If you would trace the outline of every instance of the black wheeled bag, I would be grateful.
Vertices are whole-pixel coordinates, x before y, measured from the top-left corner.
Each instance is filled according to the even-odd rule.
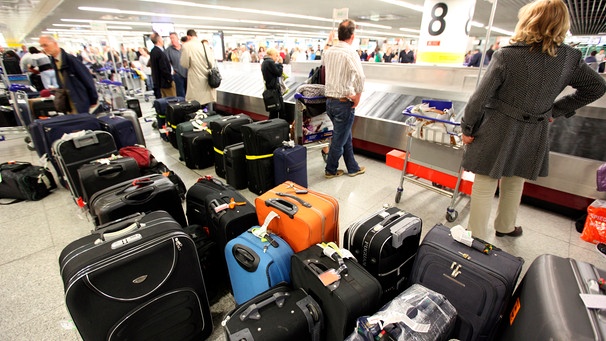
[[[212,136],[209,132],[205,130],[199,131],[192,131],[181,134],[183,153],[185,163],[188,168],[193,169],[203,169],[212,166],[214,162],[214,156]]]
[[[246,156],[243,142],[232,144],[233,145],[226,146],[223,152],[224,156],[224,161],[225,177],[227,184],[239,190],[247,188],[248,181],[246,167]]]
[[[509,304],[514,288],[520,274],[524,260],[514,256],[492,245],[475,238],[471,247],[459,242],[454,239],[450,228],[437,223],[424,237],[417,254],[411,275],[411,284],[417,283],[444,295],[457,310],[458,317],[452,337],[461,340],[489,340],[493,338]]]
[[[185,159],[183,147],[183,134],[188,132],[206,130],[210,133],[209,123],[215,120],[218,120],[222,118],[222,116],[217,114],[213,114],[205,117],[199,115],[199,116],[192,120],[183,122],[177,125],[177,127],[175,131],[176,135],[176,140],[179,151],[179,159],[183,162]]]
[[[125,181],[136,178],[140,176],[140,170],[136,161],[130,157],[122,157],[114,159],[99,159],[83,165],[77,171],[81,189],[82,189],[82,197],[85,203],[88,203],[89,199],[97,192],[106,188]]]
[[[243,141],[241,129],[242,126],[253,122],[251,118],[244,114],[237,114],[239,115],[225,116],[219,120],[214,121],[209,124],[213,137],[213,142],[215,154],[215,172],[220,177],[225,178],[224,160],[223,153],[226,146],[238,143]]]
[[[227,341],[320,341],[323,322],[323,316],[321,308],[317,302],[302,289],[293,289],[285,285],[279,285],[255,297],[238,307],[227,315],[222,323]]]
[[[212,333],[213,325],[203,277],[194,242],[176,221],[165,211],[156,211],[148,214],[135,214],[103,226],[92,234],[77,240],[66,246],[59,257],[60,270],[64,286],[66,305],[75,325],[83,340],[91,341],[144,340],[204,340]]]
[[[392,207],[378,211],[354,223],[345,231],[343,247],[350,250],[359,262],[365,269],[379,280],[383,289],[382,302],[387,303],[407,288],[410,274],[419,245],[422,227],[421,219],[396,207]]]
[[[15,161],[13,162],[7,162],[0,164],[0,198],[16,199],[11,203],[23,200],[30,200],[34,201],[42,199],[51,193],[57,186],[52,174],[48,169],[39,166],[35,166],[28,162],[23,162]]]
[[[185,101],[185,97],[178,97],[175,96],[171,97],[167,97],[155,99],[153,103],[153,107],[156,112],[156,121],[160,136],[164,141],[168,141],[167,131],[170,130],[166,122],[166,113],[167,107],[169,103],[175,103]]]
[[[132,122],[136,140],[136,144],[146,146],[146,144],[144,136],[138,115],[134,110],[126,109],[115,110],[110,112],[99,115],[100,116],[108,115],[122,117]]]
[[[183,122],[188,121],[194,118],[196,113],[201,107],[199,102],[193,100],[191,101],[187,101],[175,103],[169,103],[167,107],[166,114],[166,123],[170,128],[168,136],[169,137],[169,141],[174,148],[178,149],[178,146],[176,138],[176,131],[177,125]]]
[[[597,268],[591,264],[568,258],[564,258],[553,255],[545,254],[536,258],[530,266],[514,293],[510,309],[506,312],[502,327],[495,340],[604,340],[606,336],[606,323],[603,318],[603,310],[587,308],[579,294],[599,295],[603,299],[604,292],[599,283],[601,278],[606,278],[606,271]]]

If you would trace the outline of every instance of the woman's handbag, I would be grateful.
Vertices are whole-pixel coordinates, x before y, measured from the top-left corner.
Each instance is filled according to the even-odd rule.
[[[221,85],[222,77],[219,70],[217,66],[213,66],[215,67],[211,67],[209,72],[208,79],[208,83],[211,88],[217,88]],[[206,48],[203,44],[203,48],[207,62],[210,68],[211,65],[208,58],[206,50]]]
[[[271,111],[278,111],[282,109],[282,103],[280,99],[281,95],[278,90],[274,89],[266,89],[263,93],[263,98],[265,106],[266,111],[270,112]]]

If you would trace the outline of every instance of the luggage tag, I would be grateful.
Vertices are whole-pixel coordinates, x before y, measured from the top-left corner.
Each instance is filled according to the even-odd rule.
[[[274,211],[270,211],[268,215],[265,219],[263,225],[258,228],[254,228],[249,231],[263,242],[269,242],[270,245],[276,248],[280,246],[277,241],[275,241],[267,231],[267,229],[271,221],[275,218],[280,218],[278,214]],[[268,248],[268,245],[264,245],[263,251],[265,254]]]
[[[328,287],[331,291],[335,290],[338,286],[341,278],[341,273],[347,274],[348,270],[343,260],[345,258],[351,258],[355,259],[349,250],[339,248],[333,241],[328,243],[324,243],[316,244],[323,249],[323,254],[336,261],[339,265],[338,269],[331,268],[323,272],[318,272],[319,268],[315,269],[318,277],[324,286]]]

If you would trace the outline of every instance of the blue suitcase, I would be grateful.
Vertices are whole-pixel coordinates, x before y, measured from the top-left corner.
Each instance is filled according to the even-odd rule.
[[[237,304],[240,305],[271,288],[281,282],[290,283],[290,258],[294,253],[291,247],[281,238],[273,234],[268,238],[262,239],[252,232],[256,229],[263,229],[257,225],[225,244],[225,255],[234,297]]]
[[[112,115],[107,116],[98,117],[101,122],[103,129],[108,132],[113,136],[118,150],[123,147],[130,146],[137,144],[138,142],[137,136],[132,122],[124,117]]]
[[[274,152],[274,173],[275,187],[287,181],[291,181],[303,187],[308,187],[307,170],[307,152],[306,147],[299,145],[294,145],[294,147],[284,146],[277,148]]]

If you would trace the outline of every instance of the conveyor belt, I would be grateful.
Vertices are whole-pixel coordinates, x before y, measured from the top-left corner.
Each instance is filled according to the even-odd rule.
[[[590,118],[575,115],[567,119],[560,118],[553,121],[550,131],[550,150],[554,152],[602,161],[606,161],[606,132],[606,119]]]

